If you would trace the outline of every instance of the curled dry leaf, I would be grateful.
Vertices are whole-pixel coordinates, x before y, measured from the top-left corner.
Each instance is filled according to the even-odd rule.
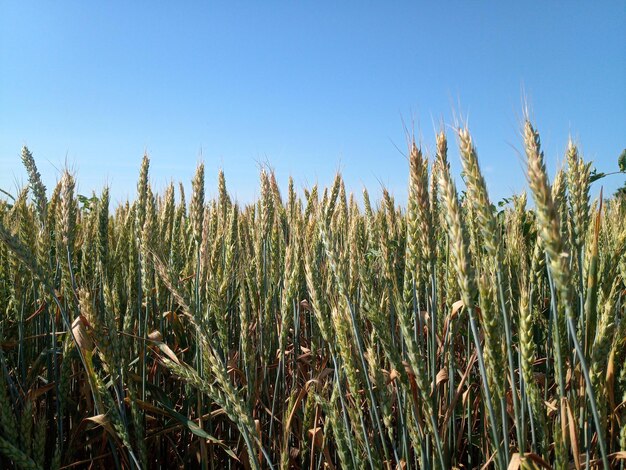
[[[400,377],[400,375],[398,371],[394,369],[393,368],[389,374],[389,375],[387,383],[388,384],[394,381],[398,378]]]
[[[323,435],[322,431],[320,427],[314,427],[316,428],[309,429],[308,432],[309,436],[313,443],[316,448],[320,448],[322,447],[323,439]]]
[[[162,342],[158,342],[157,345],[161,351],[162,352],[170,358],[171,360],[180,365],[180,361],[176,355],[167,344],[166,344]]]
[[[410,365],[407,361],[402,361],[402,363],[404,366],[405,370],[407,374],[411,380],[414,380],[415,376],[413,370]]]
[[[81,315],[77,316],[72,324],[72,332],[79,348],[84,351],[91,351],[95,348],[92,340],[88,333],[86,328],[87,322],[85,318]]]
[[[98,426],[102,426],[107,432],[113,436],[117,436],[116,435],[115,431],[109,419],[106,414],[101,414],[86,418],[85,420]]]
[[[549,463],[536,454],[532,453],[526,453],[522,455],[518,453],[514,453],[511,457],[507,470],[516,470],[520,468],[528,468],[529,466],[532,468],[543,468],[550,469],[552,468]]]
[[[462,300],[458,300],[452,304],[452,310],[451,308],[450,318],[452,319],[456,317],[461,309],[464,307],[464,303]]]
[[[152,341],[159,342],[160,342],[163,340],[163,336],[162,335],[158,330],[154,330],[148,335],[148,339]]]
[[[448,380],[448,373],[446,368],[443,368],[437,373],[436,378],[436,385],[438,386],[442,383]]]

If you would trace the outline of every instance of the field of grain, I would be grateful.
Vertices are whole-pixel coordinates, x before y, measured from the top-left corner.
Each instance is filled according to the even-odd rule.
[[[388,192],[375,204],[364,190],[361,204],[347,194],[340,174],[330,188],[311,187],[299,198],[292,182],[282,196],[271,170],[260,173],[260,199],[254,204],[239,206],[229,195],[224,174],[220,173],[217,199],[205,199],[203,164],[198,165],[190,195],[171,184],[163,194],[154,194],[149,183],[149,158],[141,163],[135,200],[111,208],[108,188],[91,197],[77,196],[74,176],[66,171],[53,191],[47,193],[28,148],[21,152],[30,182],[18,195],[3,194],[0,206],[0,467],[21,469],[110,468],[440,469],[445,468],[623,468],[626,454],[626,197],[590,201],[591,166],[570,143],[562,170],[549,182],[537,130],[526,120],[523,131],[530,194],[515,195],[498,207],[490,200],[470,132],[460,127],[450,139],[460,150],[465,191],[460,193],[448,167],[446,135],[438,134],[435,154],[427,156],[415,143],[409,149],[407,207],[400,207]]]

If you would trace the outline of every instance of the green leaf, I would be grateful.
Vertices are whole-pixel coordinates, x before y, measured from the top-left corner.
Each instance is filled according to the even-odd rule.
[[[14,201],[15,201],[15,197],[8,192],[0,188],[0,193],[2,193],[4,194]]]
[[[98,198],[94,196],[90,197],[85,196],[78,193],[77,198],[82,205],[83,205],[83,209],[90,211],[94,208],[98,201]]]
[[[606,175],[604,172],[598,173],[596,169],[594,169],[591,173],[589,182],[591,183],[605,177]]]
[[[505,198],[507,197],[503,198],[499,201],[498,202],[498,207],[503,207],[510,203],[512,200],[512,198]]]
[[[198,437],[206,439],[210,442],[223,448],[226,453],[235,460],[239,462],[239,459],[230,447],[223,441],[209,434],[201,428],[195,422],[190,420],[185,416],[175,411],[169,397],[165,394],[161,388],[157,387],[150,383],[146,383],[146,388],[156,403],[158,410],[168,415],[173,419],[189,429],[188,430]],[[137,383],[141,383],[141,377],[135,374],[129,374],[129,378]],[[138,400],[139,406],[153,406],[151,405],[143,405],[144,402]]]
[[[226,445],[222,440],[218,439],[204,431],[200,426],[183,415],[175,411],[164,403],[160,403],[164,410],[173,418],[185,426],[193,434],[221,447],[230,457],[239,462],[238,458],[231,448]]]
[[[624,149],[620,155],[618,159],[618,163],[619,169],[621,172],[626,172],[626,149]]]

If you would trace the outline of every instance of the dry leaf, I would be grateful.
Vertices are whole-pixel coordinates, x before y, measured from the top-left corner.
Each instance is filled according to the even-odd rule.
[[[159,342],[160,342],[163,340],[163,336],[162,335],[158,330],[154,330],[148,335],[148,339],[152,341]]]
[[[511,459],[507,468],[507,470],[516,470],[520,468],[521,464],[521,458],[519,454],[520,453],[516,453],[512,454]]]
[[[450,315],[450,319],[451,319],[455,318],[458,314],[459,311],[464,307],[464,303],[462,300],[458,300],[452,304],[452,309]]]
[[[181,364],[180,361],[174,352],[166,344],[162,342],[158,342],[157,345],[162,352],[166,355],[173,361],[179,365]]]
[[[444,382],[448,380],[448,373],[446,368],[443,368],[437,373],[436,378],[436,384],[437,386]]]
[[[72,332],[79,348],[84,351],[93,351],[94,347],[93,342],[87,332],[86,327],[86,320],[81,314],[72,322]]]
[[[316,448],[321,448],[323,440],[323,435],[322,431],[320,427],[316,427],[308,430],[308,434]]]
[[[115,437],[116,434],[106,414],[100,414],[92,417],[85,418],[85,420],[95,424],[104,428],[108,432]]]

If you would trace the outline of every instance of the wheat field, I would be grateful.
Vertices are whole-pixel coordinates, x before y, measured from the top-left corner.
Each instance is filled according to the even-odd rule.
[[[312,187],[299,196],[292,181],[283,196],[271,170],[261,170],[259,200],[244,206],[231,199],[221,172],[216,199],[205,199],[204,165],[197,166],[190,196],[172,184],[160,195],[149,184],[149,157],[142,158],[135,199],[111,208],[108,188],[87,198],[76,193],[75,176],[66,170],[51,192],[43,184],[32,154],[25,146],[21,153],[30,181],[18,195],[5,193],[0,201],[0,467],[27,469],[96,468],[315,469],[623,468],[626,456],[626,197],[590,200],[591,166],[570,142],[561,171],[549,182],[538,133],[527,119],[522,131],[529,192],[513,196],[497,206],[490,200],[470,131],[458,127],[450,138],[460,150],[464,191],[460,193],[448,167],[448,139],[442,131],[430,156],[412,141],[408,150],[408,200],[402,208],[385,189],[379,202],[371,202],[366,190],[359,199],[347,194],[339,173],[330,188]]]

